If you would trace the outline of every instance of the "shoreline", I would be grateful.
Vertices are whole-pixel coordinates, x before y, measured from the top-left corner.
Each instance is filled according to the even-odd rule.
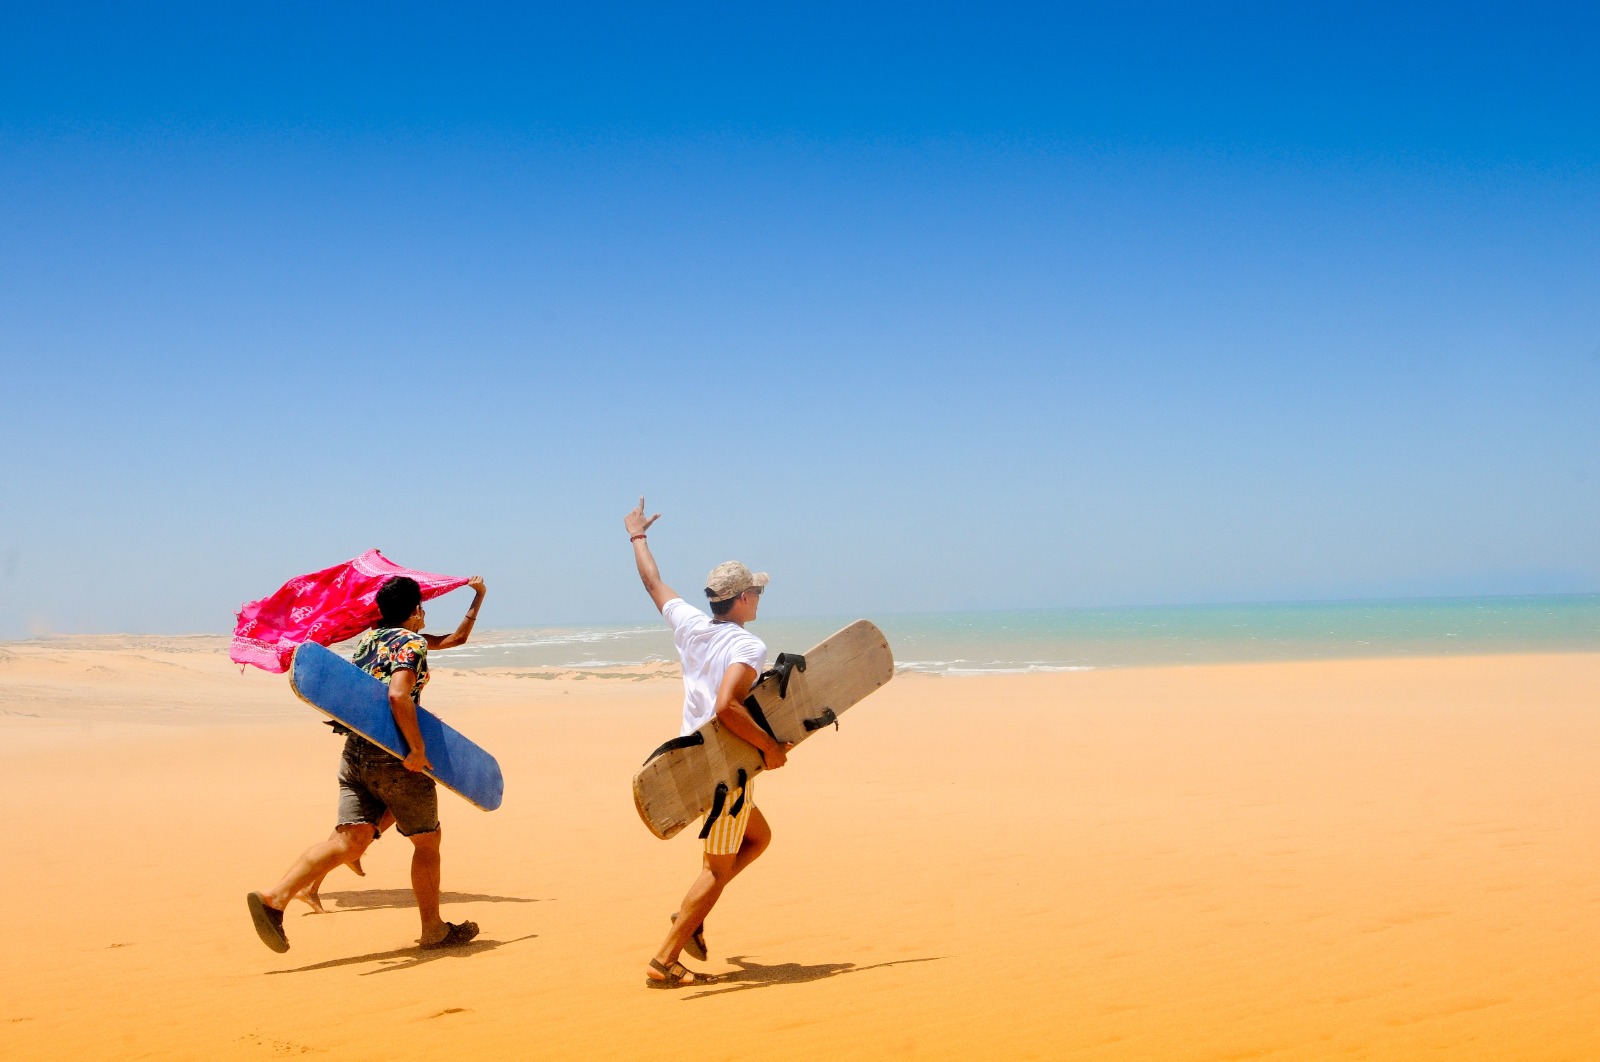
[[[1600,653],[1600,644],[1531,646],[1513,645],[1504,649],[1476,644],[1452,651],[1425,651],[1348,649],[1302,655],[1247,656],[1117,663],[1062,664],[1026,662],[985,667],[961,667],[967,660],[896,660],[896,676],[917,675],[958,678],[1177,668],[1382,661],[1414,659],[1471,659],[1476,657],[1565,656]],[[57,654],[115,653],[167,655],[218,659],[236,670],[243,667],[226,659],[232,636],[212,634],[140,635],[110,634],[73,634],[0,642],[0,676],[9,659],[27,660]],[[429,662],[435,674],[448,673],[545,678],[580,674],[590,678],[633,680],[665,674],[674,677],[680,675],[678,661],[661,656],[621,661],[576,661],[552,664],[457,663],[462,650],[443,650]],[[243,671],[269,675],[247,665]],[[491,630],[479,635],[504,633]],[[331,648],[343,650],[344,642]]]
[[[21,725],[231,726],[241,723],[265,723],[301,719],[308,708],[289,690],[287,676],[236,664],[227,658],[228,637],[213,635],[73,635],[58,639],[0,643],[0,675],[6,695],[0,706],[0,730]],[[435,662],[427,706],[447,716],[495,702],[619,689],[658,690],[670,699],[680,691],[681,671],[675,660],[632,664],[450,667]],[[1268,674],[1306,669],[1415,664],[1449,665],[1600,659],[1600,651],[1555,651],[1257,660],[1058,668],[931,671],[896,669],[896,683],[974,683],[1058,680],[1069,684],[1093,676],[1151,676],[1238,672]]]
[[[1136,607],[966,611],[882,614],[875,619],[894,649],[898,672],[951,675],[1070,672],[1074,670],[1288,661],[1385,659],[1560,652],[1600,652],[1600,594],[1553,595]],[[512,668],[534,674],[579,670],[596,678],[677,663],[669,631],[652,615],[634,621],[583,626],[485,627],[477,630],[469,644],[434,658],[438,672]],[[6,651],[137,649],[203,653],[227,647],[228,636],[220,632],[171,635],[88,634],[37,638],[0,643],[0,663]],[[803,651],[856,617],[772,615],[753,627],[773,653]]]

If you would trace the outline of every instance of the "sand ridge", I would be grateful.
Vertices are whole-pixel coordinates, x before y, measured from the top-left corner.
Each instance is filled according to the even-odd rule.
[[[634,817],[627,781],[647,751],[675,730],[679,681],[666,669],[630,679],[436,670],[430,706],[500,756],[508,781],[506,806],[491,815],[445,800],[445,917],[477,919],[484,937],[459,953],[417,952],[403,840],[386,836],[368,854],[366,879],[336,871],[324,888],[332,914],[288,916],[292,951],[274,956],[253,937],[242,901],[331,825],[338,744],[277,677],[231,667],[222,646],[172,640],[155,644],[6,644],[0,672],[11,714],[0,715],[0,786],[13,828],[0,879],[6,910],[0,978],[0,1053],[9,1058],[630,1058],[839,1057],[1149,1059],[1327,1058],[1574,1059],[1600,1057],[1592,944],[1600,927],[1599,654],[1273,664],[962,678],[902,675],[763,783],[761,802],[775,828],[775,848],[729,891],[708,929],[714,968],[732,979],[703,991],[646,992],[642,967],[698,861],[693,837],[656,842]]]

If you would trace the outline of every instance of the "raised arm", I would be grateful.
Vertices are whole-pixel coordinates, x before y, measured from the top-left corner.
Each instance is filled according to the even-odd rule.
[[[449,649],[465,644],[470,635],[486,592],[486,584],[481,576],[473,576],[466,584],[475,591],[475,597],[455,631],[447,635],[435,635],[423,634],[429,649]]]
[[[663,609],[666,603],[680,596],[676,591],[662,581],[657,565],[648,546],[646,532],[660,517],[659,513],[648,517],[644,516],[644,499],[642,495],[638,506],[627,513],[624,519],[625,526],[630,538],[639,575],[658,610]]]
[[[790,744],[777,742],[757,724],[743,704],[758,676],[756,670],[747,664],[736,663],[729,666],[719,687],[715,709],[718,720],[736,736],[754,746],[761,755],[764,768],[771,770],[784,766]]]

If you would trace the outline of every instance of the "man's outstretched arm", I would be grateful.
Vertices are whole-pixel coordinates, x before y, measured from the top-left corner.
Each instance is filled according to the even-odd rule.
[[[640,578],[659,611],[663,609],[666,603],[681,596],[662,580],[656,563],[648,546],[646,532],[660,517],[659,513],[648,517],[644,516],[644,499],[641,495],[638,506],[627,513],[624,519],[625,527],[630,537]]]
[[[456,630],[450,634],[442,636],[423,634],[429,649],[447,649],[456,647],[466,643],[470,635],[486,592],[486,586],[482,576],[473,576],[466,585],[475,591],[475,596]]]

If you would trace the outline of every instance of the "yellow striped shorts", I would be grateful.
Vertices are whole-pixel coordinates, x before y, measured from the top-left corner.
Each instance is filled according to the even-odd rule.
[[[704,849],[707,854],[718,855],[729,855],[737,853],[742,843],[750,817],[755,807],[753,796],[753,779],[748,779],[743,789],[733,789],[727,794],[723,812],[713,824],[704,841]],[[728,813],[739,801],[742,795],[744,799],[737,816]]]

